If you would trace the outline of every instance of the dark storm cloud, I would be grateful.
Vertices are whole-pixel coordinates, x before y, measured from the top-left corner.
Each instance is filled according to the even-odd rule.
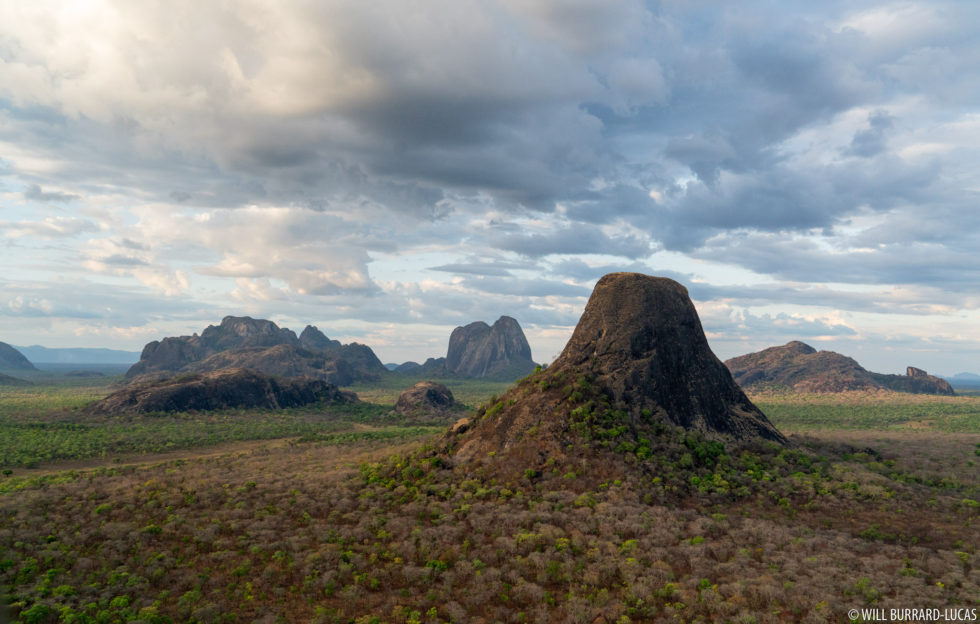
[[[800,5],[797,11],[775,12],[758,4],[735,7],[591,3],[466,3],[400,20],[393,8],[354,3],[297,9],[301,21],[319,33],[296,46],[309,46],[311,58],[285,58],[277,87],[307,104],[275,102],[283,114],[248,115],[227,104],[233,84],[217,65],[195,66],[180,88],[207,88],[226,114],[208,118],[192,109],[168,140],[167,162],[133,160],[132,142],[152,136],[154,119],[116,114],[111,137],[102,140],[81,121],[61,117],[57,137],[80,133],[90,153],[102,153],[106,171],[89,166],[64,173],[69,178],[119,183],[107,170],[124,162],[144,192],[155,187],[159,197],[202,206],[284,202],[340,210],[366,202],[428,218],[446,213],[440,202],[450,195],[488,194],[499,208],[547,211],[564,202],[571,219],[605,224],[620,218],[649,224],[652,235],[681,247],[697,245],[715,231],[743,228],[794,229],[825,226],[856,208],[862,197],[837,197],[844,171],[786,163],[775,147],[794,132],[882,95],[886,63],[898,61],[870,44],[862,33],[828,24],[819,8]],[[660,169],[663,157],[687,167],[702,182],[683,193],[666,188],[666,207],[653,206],[644,186],[666,178],[644,176],[643,170]],[[243,71],[261,72],[264,59],[244,53],[248,24],[214,9],[229,22],[211,45],[231,49]],[[881,111],[869,117],[870,127],[855,134],[847,153],[868,157],[880,152],[892,117]],[[305,85],[286,70],[302,72],[322,54],[325,67],[321,82]],[[210,155],[218,166],[208,167],[173,155],[198,151]],[[30,126],[29,111],[8,105],[8,112]],[[734,172],[745,178],[723,189],[722,173]],[[43,143],[43,124],[36,124],[29,142]],[[839,20],[841,7],[825,8]],[[566,253],[583,253],[573,245]]]
[[[851,155],[863,157],[871,157],[884,151],[886,147],[887,132],[894,127],[894,118],[884,111],[876,111],[868,116],[869,127],[856,133],[845,153]]]

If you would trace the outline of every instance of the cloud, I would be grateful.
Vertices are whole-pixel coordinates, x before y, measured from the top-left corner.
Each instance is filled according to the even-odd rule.
[[[634,259],[648,256],[653,250],[651,242],[638,234],[609,235],[597,228],[579,225],[568,225],[549,231],[538,233],[509,233],[490,235],[489,241],[495,248],[515,252],[525,256],[536,258],[556,254],[600,254],[614,256],[621,256]]]
[[[869,127],[856,133],[845,154],[868,158],[884,151],[886,146],[885,142],[887,131],[894,127],[894,118],[884,111],[876,111],[868,115]]]
[[[544,279],[524,279],[489,277],[471,277],[463,280],[462,285],[482,293],[514,295],[529,297],[538,297],[542,298],[551,296],[572,297],[582,297],[587,298],[591,293],[591,288]]]
[[[500,261],[473,261],[469,262],[463,262],[446,264],[427,268],[429,270],[445,272],[457,274],[487,276],[508,277],[512,275],[512,270],[528,268],[524,264]]]
[[[463,0],[435,7],[396,2],[250,0],[245,3],[148,4],[108,0],[80,3],[0,3],[0,222],[8,271],[51,285],[64,275],[124,290],[116,305],[143,319],[152,308],[211,321],[216,310],[277,314],[362,325],[442,326],[511,314],[559,332],[578,319],[585,287],[605,271],[633,270],[677,277],[703,305],[728,305],[762,319],[753,332],[779,331],[780,315],[838,310],[887,318],[972,314],[974,299],[980,124],[973,113],[980,55],[975,29],[980,9],[968,3],[738,4],[607,2],[600,0]],[[99,302],[54,289],[22,294],[24,303],[48,301],[54,314]],[[176,327],[172,320],[137,326]]]
[[[42,221],[20,221],[16,222],[0,221],[0,229],[5,237],[18,238],[30,236],[45,239],[75,237],[87,233],[99,231],[98,226],[91,221],[74,217],[47,217]]]
[[[55,191],[43,191],[39,185],[33,184],[28,187],[24,192],[25,199],[42,202],[51,202],[60,203],[69,202],[79,198],[72,194]]]

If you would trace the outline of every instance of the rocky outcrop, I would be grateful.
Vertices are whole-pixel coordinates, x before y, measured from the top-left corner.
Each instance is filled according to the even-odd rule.
[[[511,381],[527,375],[537,366],[531,358],[531,348],[517,320],[507,316],[502,316],[491,326],[481,321],[455,328],[451,334],[446,357],[429,358],[421,365],[415,362],[406,362],[395,369],[398,373],[416,376],[463,378],[479,378],[497,381]]]
[[[802,342],[793,341],[782,346],[768,348],[762,351],[733,358],[725,362],[737,383],[746,388],[792,389],[799,392],[837,392],[873,389],[879,387],[872,375],[851,358],[829,351],[819,351]]]
[[[443,417],[459,411],[452,393],[445,385],[430,381],[423,381],[400,393],[395,408],[397,414],[404,417]]]
[[[802,342],[793,341],[782,346],[768,348],[761,351],[733,358],[725,362],[736,381],[743,387],[757,390],[762,389],[788,390],[805,393],[830,393],[884,389],[904,392],[938,394],[953,394],[953,388],[944,380],[929,375],[924,371],[911,366],[907,368],[908,375],[892,375],[869,372],[852,358],[830,351],[819,351]]]
[[[280,328],[271,321],[263,319],[254,319],[250,317],[240,317],[226,316],[219,326],[209,326],[201,333],[200,342],[208,350],[212,352],[218,352],[231,349],[253,347],[268,347],[285,344],[295,344],[298,340],[294,332],[285,328]]]
[[[307,325],[299,336],[299,342],[301,346],[307,349],[315,351],[330,351],[342,348],[342,345],[339,341],[330,339],[316,327],[311,325]]]
[[[895,375],[872,373],[873,377],[886,389],[902,392],[920,394],[928,394],[952,396],[955,392],[951,384],[946,380],[936,376],[930,375],[924,370],[909,366],[906,375]]]
[[[491,327],[480,321],[456,328],[451,334],[445,364],[447,371],[455,375],[478,378],[502,378],[515,379],[531,372],[536,365],[531,358],[531,349],[519,324],[515,319],[502,315]]]
[[[217,326],[209,326],[198,336],[169,337],[149,343],[144,347],[140,360],[126,373],[129,379],[147,376],[165,377],[180,372],[199,372],[219,370],[223,368],[250,368],[272,375],[295,376],[308,376],[341,385],[346,385],[358,381],[375,381],[388,372],[369,347],[355,343],[344,345],[328,338],[314,326],[307,326],[298,338],[292,331],[267,320],[228,316]]]
[[[762,439],[784,444],[785,439],[743,393],[727,369],[710,350],[695,309],[684,287],[672,280],[631,273],[613,273],[600,279],[572,336],[559,358],[549,368],[527,379],[483,412],[462,434],[449,434],[459,460],[466,461],[490,455],[503,456],[531,465],[565,452],[579,431],[594,437],[621,436],[625,444],[636,444],[665,427],[681,427],[709,438],[745,441]]]
[[[37,370],[31,362],[19,351],[7,343],[0,342],[0,370],[17,370],[32,371]]]
[[[170,379],[132,383],[87,408],[89,412],[97,414],[136,414],[162,412],[206,411],[226,409],[257,408],[277,409],[315,404],[341,404],[358,401],[354,394],[339,391],[336,386],[321,380],[305,378],[279,379],[248,369],[227,369],[214,372],[182,375]]]

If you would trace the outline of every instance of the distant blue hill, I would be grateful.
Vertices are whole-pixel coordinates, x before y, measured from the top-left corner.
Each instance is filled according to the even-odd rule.
[[[135,363],[139,360],[140,352],[134,352],[101,348],[51,348],[36,345],[24,347],[15,347],[29,360],[35,364],[126,364],[130,365]]]
[[[947,381],[956,388],[956,387],[965,388],[980,388],[980,375],[967,372],[962,372],[955,375],[946,377]]]

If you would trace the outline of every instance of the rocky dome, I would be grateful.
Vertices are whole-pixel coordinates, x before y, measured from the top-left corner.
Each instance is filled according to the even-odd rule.
[[[298,340],[294,332],[285,328],[280,328],[272,321],[247,317],[225,316],[219,326],[209,326],[201,333],[200,340],[203,346],[213,351],[220,351],[237,348],[250,347],[264,347],[285,344],[293,344]]]
[[[180,372],[197,372],[217,370],[223,368],[251,368],[271,375],[308,376],[341,385],[346,385],[358,381],[375,381],[388,372],[370,348],[356,343],[346,345],[328,338],[315,326],[307,326],[298,338],[290,329],[279,327],[271,321],[246,317],[226,316],[218,326],[209,326],[198,336],[169,337],[148,343],[144,348],[139,361],[125,375],[130,379],[148,375],[160,377]]]
[[[430,358],[423,364],[407,363],[398,368],[399,373],[488,379],[504,381],[514,380],[529,374],[536,366],[532,359],[530,346],[517,320],[507,316],[502,316],[491,326],[480,320],[457,328],[451,333],[446,358]]]
[[[30,371],[37,370],[31,362],[19,351],[7,343],[0,342],[0,370],[26,370]]]
[[[457,410],[457,405],[452,393],[445,385],[430,381],[423,381],[400,393],[395,408],[397,414],[407,417],[432,416],[444,416]]]
[[[685,288],[673,280],[632,273],[612,273],[599,280],[566,348],[551,367],[510,391],[499,403],[490,407],[456,441],[458,459],[465,460],[521,446],[533,430],[539,457],[561,452],[576,429],[604,427],[608,435],[623,435],[636,441],[660,427],[673,426],[702,433],[705,437],[733,440],[766,440],[785,444],[785,438],[749,400],[709,348],[698,316]]]
[[[725,362],[736,381],[743,387],[753,389],[780,389],[808,393],[830,393],[887,389],[901,392],[954,395],[952,387],[943,379],[929,375],[923,370],[909,366],[906,375],[894,375],[869,372],[852,358],[830,351],[819,351],[802,342],[793,341],[781,346],[771,347],[758,352],[736,357]]]
[[[534,370],[535,364],[531,358],[531,349],[518,322],[511,317],[501,316],[491,327],[481,321],[457,328],[451,333],[445,365],[450,372],[464,376],[480,378],[493,377],[505,371],[512,376],[511,370],[516,372],[515,378]]]
[[[834,352],[817,350],[803,342],[793,341],[785,345],[768,348],[761,351],[733,358],[725,362],[737,383],[746,388],[772,387],[777,388],[790,388],[803,392],[835,392],[872,389],[879,387],[872,375],[851,358]]]
[[[133,383],[90,406],[87,411],[100,414],[200,411],[239,408],[257,408],[278,409],[318,403],[346,403],[358,401],[355,394],[338,391],[336,386],[320,380],[305,378],[279,379],[248,369],[227,369],[206,373],[192,374],[161,380]]]

